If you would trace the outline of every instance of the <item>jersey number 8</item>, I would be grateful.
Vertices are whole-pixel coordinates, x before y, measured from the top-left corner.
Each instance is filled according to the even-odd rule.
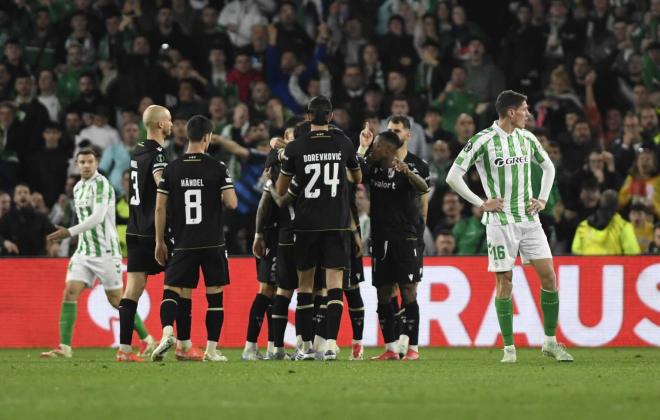
[[[186,190],[184,194],[186,224],[189,225],[197,224],[201,223],[202,219],[202,207],[201,190],[197,189],[191,190]]]
[[[337,193],[337,188],[340,182],[338,177],[339,167],[339,163],[335,162],[336,163],[325,163],[323,166],[323,181],[325,185],[331,186],[331,197],[336,197]],[[318,198],[320,195],[320,189],[314,188],[321,172],[321,163],[315,163],[313,164],[309,164],[305,166],[305,173],[308,174],[312,173],[310,180],[305,188],[305,198]],[[332,167],[332,175],[330,174]]]

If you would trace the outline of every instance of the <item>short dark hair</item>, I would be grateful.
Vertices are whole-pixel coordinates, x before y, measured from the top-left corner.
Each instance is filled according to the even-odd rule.
[[[195,115],[190,118],[186,126],[186,131],[189,141],[194,143],[201,142],[204,136],[212,132],[214,127],[212,122],[207,118],[201,115]]]
[[[307,113],[312,116],[311,122],[316,125],[323,125],[327,124],[328,117],[332,112],[332,105],[329,99],[324,96],[320,95],[311,99],[308,105]]]
[[[411,126],[410,122],[408,118],[404,116],[393,116],[389,118],[388,123],[396,124],[400,124],[404,126],[405,129],[410,130]]]
[[[390,131],[384,131],[380,133],[376,136],[381,140],[384,141],[394,146],[398,149],[402,146],[402,143],[398,135]]]
[[[527,100],[527,96],[523,94],[516,92],[512,90],[505,90],[498,95],[495,105],[496,111],[500,117],[506,116],[508,109],[513,108],[517,108],[522,105],[523,102]]]
[[[85,148],[81,148],[76,154],[76,161],[80,155],[93,155],[98,161],[98,154],[93,148],[89,147],[83,147]]]

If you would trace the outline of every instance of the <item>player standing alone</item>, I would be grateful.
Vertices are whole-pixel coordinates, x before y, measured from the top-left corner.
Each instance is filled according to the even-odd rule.
[[[170,223],[174,240],[173,252],[165,270],[165,283],[160,311],[163,335],[160,343],[152,355],[152,360],[159,361],[174,344],[173,325],[176,318],[181,294],[197,287],[200,267],[204,275],[208,307],[206,317],[208,341],[203,360],[216,362],[228,360],[216,351],[224,318],[223,297],[222,288],[230,283],[223,229],[223,204],[230,209],[237,208],[237,199],[232,181],[224,164],[205,154],[212,137],[213,123],[199,114],[189,120],[186,128],[189,141],[186,153],[166,167],[159,184],[155,218],[156,247],[155,258],[163,266],[169,255],[164,236],[167,218]]]
[[[155,242],[154,215],[157,185],[167,164],[167,160],[163,147],[166,136],[170,135],[172,127],[170,112],[162,106],[151,105],[143,112],[143,121],[147,131],[147,140],[138,144],[131,153],[129,195],[129,221],[127,229],[128,272],[126,289],[119,303],[120,329],[120,347],[116,356],[117,361],[144,361],[132,352],[131,345],[135,315],[137,310],[137,303],[144,290],[148,275],[156,274],[162,271],[162,267],[155,261],[153,251]]]
[[[299,277],[298,310],[304,310],[305,323],[301,322],[301,327],[311,328],[313,312],[312,293],[317,262],[326,270],[326,285],[328,289],[327,314],[327,342],[326,360],[336,360],[335,346],[343,308],[343,271],[348,268],[350,256],[349,246],[351,227],[349,209],[347,181],[360,183],[361,173],[353,145],[347,137],[329,129],[329,122],[332,118],[332,105],[327,98],[319,96],[312,99],[307,107],[312,130],[305,136],[287,145],[284,151],[281,173],[277,181],[277,191],[281,196],[286,193],[294,174],[299,185],[300,193],[296,202],[294,223],[296,263]]]
[[[59,240],[73,236],[79,236],[78,246],[68,265],[65,287],[60,319],[60,344],[58,348],[41,354],[42,357],[59,357],[70,358],[72,354],[71,346],[72,334],[77,314],[77,300],[86,287],[92,287],[96,278],[100,280],[110,304],[114,307],[118,307],[123,286],[121,266],[122,262],[115,222],[115,192],[108,180],[97,171],[99,162],[94,151],[90,149],[81,149],[76,155],[76,162],[82,178],[74,187],[73,194],[78,224],[70,228],[58,227],[58,230],[48,236],[48,240]],[[148,333],[139,315],[135,314],[135,330],[148,347],[153,346],[153,339]]]
[[[528,115],[527,97],[511,90],[500,92],[495,105],[499,118],[493,125],[472,137],[457,157],[447,176],[447,184],[473,205],[481,207],[485,212],[482,221],[486,226],[489,265],[488,270],[496,273],[496,292],[495,307],[505,347],[502,362],[511,363],[517,361],[513,337],[512,270],[519,252],[524,263],[531,263],[541,280],[541,299],[545,336],[542,353],[559,361],[571,362],[573,358],[556,339],[559,299],[551,252],[537,214],[544,209],[553,183],[555,170],[553,164],[535,136],[524,128]],[[488,198],[485,202],[471,191],[462,177],[473,164],[477,166],[481,181]],[[532,161],[539,163],[543,172],[538,200],[533,197],[530,171]]]

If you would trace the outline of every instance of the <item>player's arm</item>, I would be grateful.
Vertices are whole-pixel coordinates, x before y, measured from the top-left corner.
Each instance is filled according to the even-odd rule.
[[[358,184],[362,182],[362,172],[360,164],[358,160],[358,156],[352,143],[348,138],[345,138],[345,148],[344,152],[347,153],[348,158],[346,163],[347,173],[347,179],[354,184]]]
[[[480,151],[478,146],[479,140],[474,138],[469,140],[466,145],[455,160],[447,175],[446,181],[449,186],[464,199],[474,205],[479,207],[485,211],[490,212],[496,212],[503,210],[504,199],[495,197],[484,201],[469,188],[464,179],[464,176],[469,168],[473,165],[476,160],[480,158]]]
[[[296,199],[297,195],[296,193],[292,191],[292,188],[288,189],[285,195],[280,195],[277,191],[275,186],[270,181],[267,185],[268,191],[272,199],[279,208],[283,207],[288,205]],[[294,187],[295,183],[295,180],[292,180],[289,187]]]
[[[255,237],[254,238],[252,250],[255,257],[260,258],[264,257],[265,247],[265,243],[263,235],[264,231],[263,225],[265,216],[268,212],[272,204],[272,198],[269,191],[265,190],[262,194],[258,207],[256,215]]]
[[[221,200],[225,207],[232,210],[237,208],[238,204],[238,200],[235,191],[232,179],[224,163],[220,162],[219,163],[221,167],[220,172],[221,176],[220,183]]]
[[[94,197],[93,200],[92,214],[82,222],[67,229],[66,227],[57,226],[55,231],[49,234],[46,238],[49,241],[55,241],[74,236],[92,229],[101,223],[102,223],[109,208],[109,196],[106,189],[112,187],[108,184],[106,185],[99,180],[93,188]]]
[[[357,223],[352,214],[350,218],[351,222],[352,237],[355,248],[355,257],[362,257],[363,253],[362,244],[362,238],[361,238]],[[350,207],[348,212],[351,212]]]
[[[542,170],[541,186],[538,199],[532,198],[527,210],[531,214],[536,214],[544,209],[552,189],[554,183],[555,171],[554,165],[536,137],[531,133],[524,133],[530,137],[531,142],[532,160],[539,164]]]
[[[429,199],[429,193],[428,191],[419,196],[419,204],[420,214],[421,214],[425,224],[426,224],[427,220],[428,211]]]
[[[422,194],[426,194],[428,191],[428,186],[425,180],[418,174],[411,170],[408,165],[404,162],[395,157],[393,162],[395,170],[405,175],[408,179],[411,185],[416,189],[418,193]]]
[[[212,143],[218,145],[222,148],[229,153],[238,157],[239,159],[244,160],[248,159],[250,153],[248,149],[240,145],[234,141],[223,136],[213,135],[212,138]]]
[[[295,141],[286,146],[285,149],[279,152],[279,158],[281,162],[281,169],[276,184],[276,191],[278,195],[285,196],[290,187],[292,179],[296,171],[296,160],[293,152],[295,145]]]
[[[164,171],[158,171],[159,182],[157,192],[155,211],[155,240],[156,244],[155,251],[155,259],[161,266],[165,266],[168,254],[164,236],[166,227],[167,207],[169,192],[170,190],[167,181],[168,177],[163,177]],[[154,173],[154,178],[157,176]]]

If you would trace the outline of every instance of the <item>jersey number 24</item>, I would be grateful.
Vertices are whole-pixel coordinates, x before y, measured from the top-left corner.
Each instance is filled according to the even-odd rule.
[[[318,163],[309,164],[305,166],[305,174],[311,174],[311,178],[307,184],[304,193],[305,198],[318,198],[320,195],[320,189],[315,187],[318,180],[323,171],[323,183],[331,187],[331,197],[335,197],[337,194],[337,189],[340,182],[338,177],[339,167],[339,163],[335,162],[336,163],[326,163],[322,166]]]

